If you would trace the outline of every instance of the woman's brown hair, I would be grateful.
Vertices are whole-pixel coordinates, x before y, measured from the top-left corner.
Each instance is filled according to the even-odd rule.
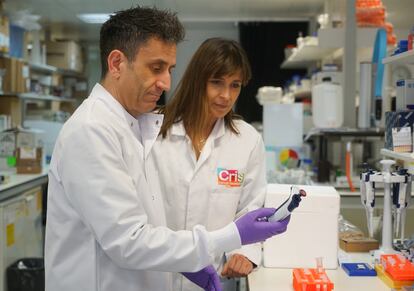
[[[238,42],[231,40],[220,38],[210,38],[203,42],[193,56],[172,98],[165,106],[160,109],[160,113],[165,115],[160,134],[165,138],[168,131],[173,124],[182,121],[189,137],[193,137],[202,131],[207,125],[209,110],[206,100],[206,93],[207,83],[210,78],[219,78],[240,71],[242,79],[242,85],[245,86],[251,78],[251,69],[245,52]],[[237,134],[239,133],[233,121],[236,116],[232,109],[224,118],[225,126]]]

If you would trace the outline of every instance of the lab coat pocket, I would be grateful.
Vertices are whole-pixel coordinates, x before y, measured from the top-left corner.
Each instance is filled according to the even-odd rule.
[[[219,192],[211,194],[209,206],[208,225],[208,230],[215,230],[223,227],[234,220],[237,210],[239,202],[240,197],[240,193],[236,192]]]

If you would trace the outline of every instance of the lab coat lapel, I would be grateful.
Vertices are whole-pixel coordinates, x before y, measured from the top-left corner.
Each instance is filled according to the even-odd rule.
[[[219,119],[215,124],[215,125],[211,133],[208,138],[206,143],[196,164],[195,170],[194,175],[208,159],[212,153],[213,149],[217,146],[218,141],[225,133],[224,119]]]
[[[144,148],[144,157],[146,160],[153,146],[161,128],[162,123],[163,119],[163,114],[147,113],[139,116],[138,119],[140,126],[142,141]]]

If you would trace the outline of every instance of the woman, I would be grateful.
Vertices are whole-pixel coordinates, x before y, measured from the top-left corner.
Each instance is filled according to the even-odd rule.
[[[251,76],[251,72],[245,52],[237,42],[220,38],[213,38],[205,41],[194,54],[172,99],[160,112],[165,115],[160,134],[151,153],[150,163],[158,173],[160,181],[160,192],[164,194],[168,226],[175,230],[190,229],[197,224],[205,225],[208,230],[219,229],[247,211],[261,207],[264,203],[266,183],[265,176],[265,151],[262,139],[255,129],[235,115],[232,109],[241,91],[241,87],[247,84]],[[231,279],[248,275],[256,265],[260,265],[261,257],[260,245],[253,245],[224,256],[215,258],[216,266],[223,278],[223,284],[226,290],[234,290],[235,281]],[[174,278],[174,290],[195,290],[193,284],[178,274]]]

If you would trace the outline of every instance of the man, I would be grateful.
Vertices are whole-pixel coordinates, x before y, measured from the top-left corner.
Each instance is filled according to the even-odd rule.
[[[84,101],[64,126],[57,140],[50,168],[45,255],[46,291],[71,291],[75,290],[100,291],[134,291],[171,290],[171,278],[168,272],[192,272],[183,274],[193,282],[206,290],[221,290],[217,275],[210,265],[215,255],[238,248],[242,245],[262,241],[271,236],[286,230],[288,221],[272,223],[262,219],[272,215],[276,209],[260,209],[242,216],[239,220],[213,232],[207,232],[203,226],[195,226],[192,231],[173,232],[166,227],[163,202],[156,186],[156,170],[149,169],[147,161],[148,154],[161,126],[163,116],[145,113],[154,109],[157,101],[164,90],[169,90],[171,81],[171,71],[175,65],[176,44],[184,38],[183,27],[174,14],[156,9],[136,7],[116,13],[101,28],[100,41],[102,68],[102,80],[93,89],[88,99]]]

